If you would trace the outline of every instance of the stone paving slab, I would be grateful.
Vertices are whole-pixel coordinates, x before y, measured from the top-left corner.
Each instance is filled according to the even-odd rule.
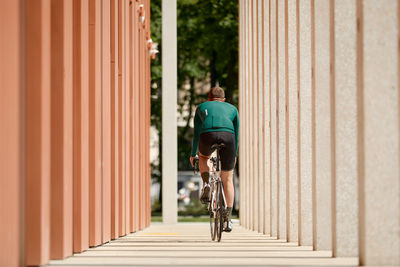
[[[236,224],[232,233],[223,233],[221,242],[211,241],[208,223],[182,223],[170,225],[155,223],[148,228],[112,241],[99,247],[92,248],[82,253],[67,258],[63,260],[52,260],[49,266],[68,267],[89,266],[184,266],[357,266],[358,258],[332,258],[332,251],[313,251],[311,246],[299,246],[295,243],[290,243],[260,234],[243,228]]]

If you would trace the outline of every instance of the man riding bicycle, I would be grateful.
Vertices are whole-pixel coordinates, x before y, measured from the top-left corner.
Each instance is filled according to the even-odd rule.
[[[233,172],[236,160],[238,150],[239,128],[239,116],[238,111],[235,106],[225,102],[225,94],[222,88],[217,86],[210,89],[208,97],[208,101],[201,104],[196,109],[194,121],[194,135],[190,160],[192,165],[199,150],[199,167],[203,183],[200,199],[203,203],[209,202],[210,188],[209,183],[210,169],[208,163],[209,158],[213,152],[212,145],[222,143],[225,145],[220,151],[221,165],[221,178],[223,183],[227,205],[227,208],[224,213],[224,220],[225,222],[224,231],[230,232],[232,228],[231,216],[234,198]]]

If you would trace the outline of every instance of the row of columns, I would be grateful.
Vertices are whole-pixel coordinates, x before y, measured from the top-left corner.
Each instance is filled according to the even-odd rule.
[[[152,47],[150,36],[150,0],[95,0],[53,1],[49,0],[25,1],[6,0],[0,3],[1,34],[2,38],[0,71],[1,79],[1,100],[0,203],[0,266],[44,265],[51,259],[60,259],[143,228],[149,225],[151,216],[149,147],[150,123],[150,51]]]
[[[241,224],[247,228],[303,246],[312,246],[314,250],[331,250],[334,257],[358,257],[361,265],[400,265],[400,150],[399,41],[400,2],[391,0],[317,0],[240,0],[239,4],[240,16],[239,44],[240,48],[240,101],[239,105],[242,121],[240,132],[240,212]]]

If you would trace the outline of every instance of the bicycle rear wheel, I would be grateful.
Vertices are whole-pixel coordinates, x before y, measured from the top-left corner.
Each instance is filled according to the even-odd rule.
[[[216,201],[215,196],[215,192],[211,192],[211,201],[209,205],[210,205],[209,212],[210,210],[210,229],[211,239],[214,241],[217,235],[216,228],[215,228],[216,206],[215,207]]]
[[[222,182],[218,182],[217,190],[217,194],[215,198],[216,200],[217,208],[215,221],[215,225],[217,236],[217,241],[220,242],[222,236],[223,228],[223,211],[224,207],[223,203],[222,186]]]
[[[215,225],[214,220],[215,217],[213,212],[211,212],[210,215],[210,228],[211,238],[214,242],[216,235],[216,230],[214,226]]]

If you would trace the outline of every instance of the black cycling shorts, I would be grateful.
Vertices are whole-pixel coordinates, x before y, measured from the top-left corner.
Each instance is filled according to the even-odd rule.
[[[200,135],[199,144],[198,148],[200,153],[205,156],[210,156],[214,151],[211,149],[212,145],[217,144],[224,143],[225,145],[220,151],[221,169],[224,171],[230,171],[234,169],[235,161],[235,150],[236,152],[235,143],[235,136],[233,133],[225,131],[216,131],[212,132],[205,132]]]

